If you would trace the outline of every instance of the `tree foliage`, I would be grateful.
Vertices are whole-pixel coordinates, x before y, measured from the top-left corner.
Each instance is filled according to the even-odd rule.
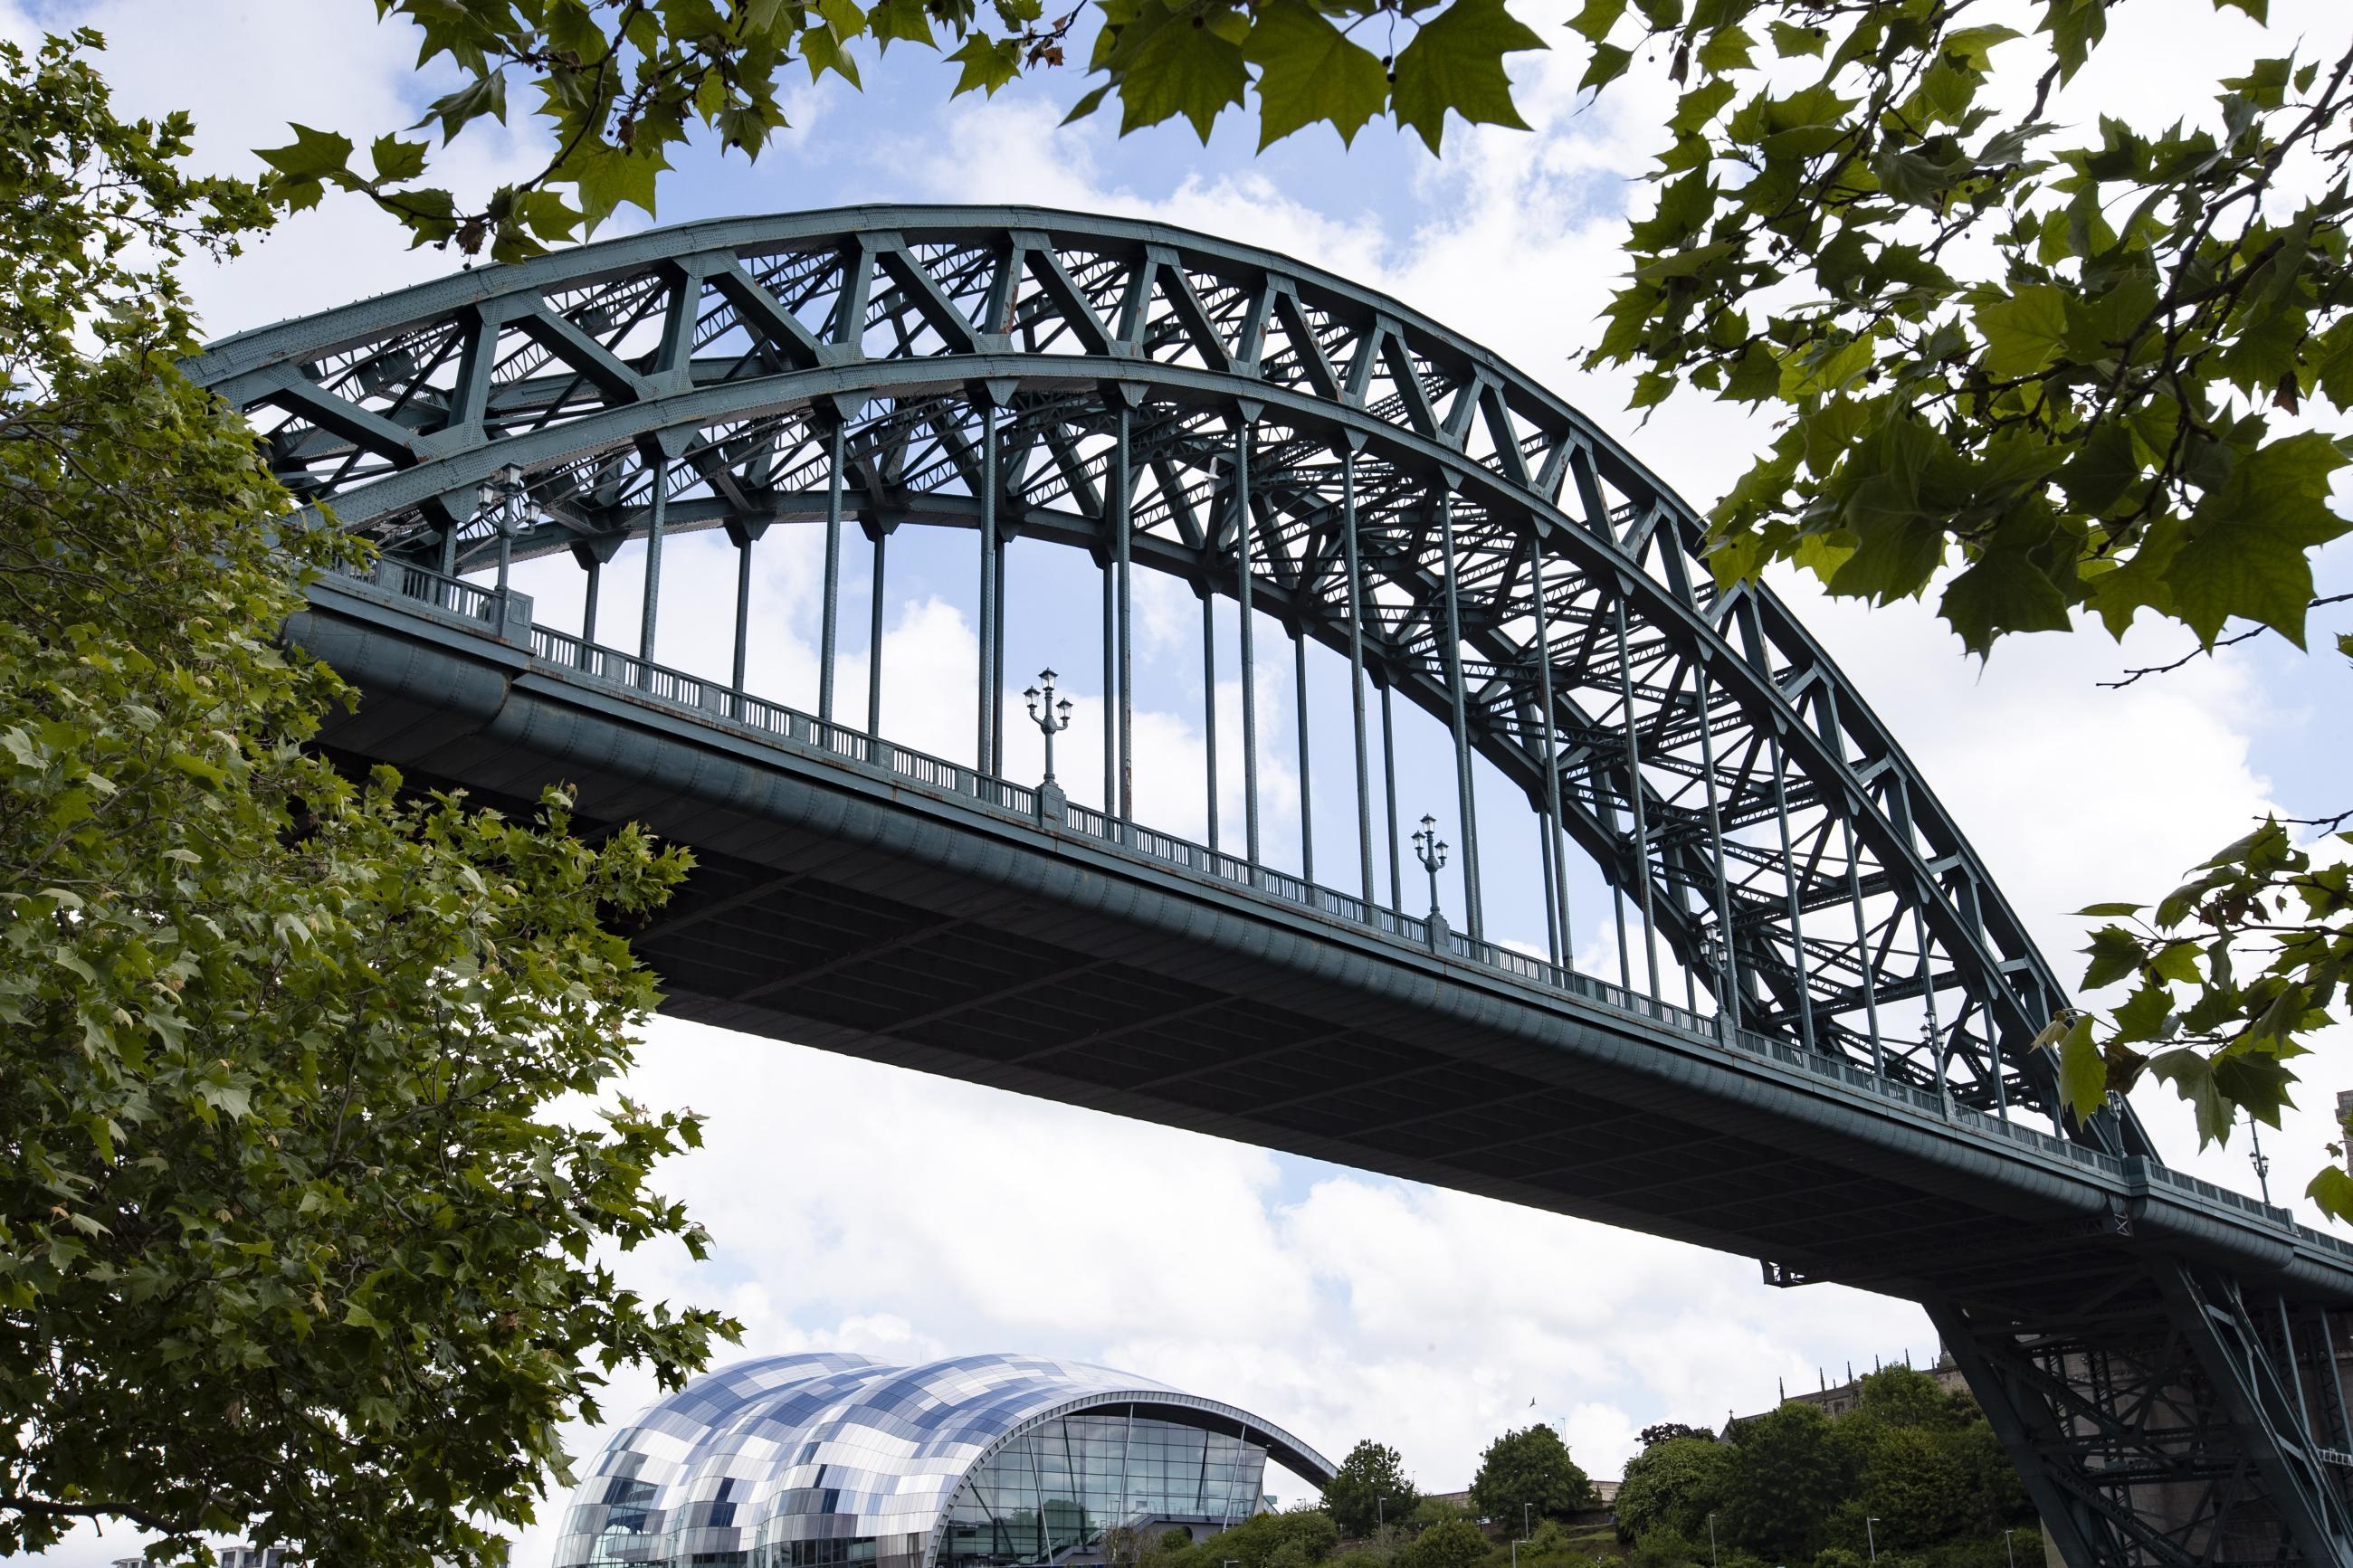
[[[1340,1539],[1340,1531],[1328,1512],[1303,1508],[1286,1512],[1261,1512],[1204,1541],[1153,1556],[1153,1568],[1219,1568],[1229,1561],[1241,1568],[1311,1568],[1331,1557]]]
[[[1629,1542],[1664,1529],[1689,1540],[1704,1537],[1707,1515],[1719,1502],[1732,1448],[1704,1435],[1674,1436],[1650,1446],[1628,1461],[1613,1510],[1619,1536]]]
[[[1629,1462],[1614,1507],[1616,1529],[1635,1559],[1665,1566],[1708,1539],[1712,1516],[1720,1563],[1816,1563],[1819,1568],[1852,1568],[1867,1552],[1865,1518],[1875,1519],[1881,1560],[1895,1550],[1918,1552],[1937,1568],[1977,1568],[1989,1542],[1994,1545],[1982,1568],[1999,1563],[2001,1533],[2032,1520],[2021,1484],[1991,1428],[1967,1395],[1944,1393],[1934,1377],[1897,1365],[1864,1377],[1856,1407],[1834,1418],[1810,1402],[1788,1400],[1773,1412],[1733,1424],[1727,1441],[1680,1436],[1652,1447]]]
[[[414,23],[424,35],[418,66],[452,68],[460,79],[415,126],[377,136],[364,149],[345,135],[294,124],[289,142],[265,151],[276,198],[299,210],[333,188],[361,193],[402,222],[416,240],[511,260],[592,232],[623,204],[655,211],[657,179],[690,136],[703,133],[753,159],[787,122],[779,89],[802,72],[862,84],[860,53],[900,44],[939,50],[960,68],[954,91],[991,94],[1025,71],[1060,66],[1082,16],[1092,31],[1089,71],[1103,80],[1077,100],[1073,119],[1117,96],[1123,132],[1181,118],[1205,138],[1222,111],[1257,100],[1262,146],[1311,124],[1332,124],[1345,141],[1376,117],[1389,116],[1439,150],[1448,118],[1521,127],[1504,58],[1546,45],[1499,0],[1075,0],[1051,16],[1040,0],[376,0],[378,15]],[[481,120],[505,121],[516,95],[546,124],[556,150],[534,174],[471,201],[434,180],[438,148]]]
[[[559,1425],[593,1409],[599,1368],[643,1363],[674,1384],[731,1325],[707,1311],[673,1312],[619,1289],[597,1252],[702,1232],[646,1184],[652,1163],[697,1139],[697,1121],[622,1104],[599,1118],[554,1117],[558,1096],[594,1096],[625,1066],[652,983],[599,918],[652,909],[685,871],[685,858],[626,828],[591,847],[569,837],[560,795],[519,823],[445,796],[411,796],[387,771],[354,783],[307,747],[325,710],[352,695],[328,669],[279,643],[308,574],[355,559],[340,535],[295,524],[245,425],[172,368],[192,344],[172,265],[190,247],[226,254],[267,215],[252,187],[182,175],[187,121],[123,123],[112,113],[85,33],[26,53],[0,43],[0,202],[12,240],[0,253],[0,1554],[42,1550],[80,1518],[125,1519],[160,1537],[153,1553],[185,1558],[204,1533],[239,1533],[325,1562],[492,1562],[562,1459]]]
[[[1562,1518],[1592,1506],[1594,1495],[1588,1477],[1576,1464],[1558,1434],[1549,1425],[1540,1424],[1505,1433],[1489,1444],[1469,1489],[1473,1507],[1489,1518],[1518,1528],[1524,1508],[1534,1510],[1530,1519]]]
[[[1365,1438],[1353,1448],[1323,1492],[1324,1505],[1343,1534],[1358,1538],[1368,1536],[1385,1522],[1401,1522],[1410,1516],[1419,1500],[1418,1490],[1404,1474],[1401,1458],[1397,1449]]]
[[[1402,1555],[1403,1568],[1482,1568],[1493,1552],[1484,1533],[1468,1519],[1459,1517],[1439,1521],[1422,1530]]]
[[[1707,1429],[1678,1422],[1661,1422],[1645,1426],[1639,1432],[1638,1440],[1642,1448],[1647,1448],[1679,1438],[1696,1437],[1713,1440],[1715,1434]]]

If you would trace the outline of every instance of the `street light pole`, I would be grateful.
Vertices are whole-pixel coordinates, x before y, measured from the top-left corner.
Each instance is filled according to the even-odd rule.
[[[1054,785],[1053,746],[1054,737],[1070,727],[1072,704],[1066,697],[1058,702],[1054,684],[1057,673],[1047,668],[1039,677],[1039,685],[1026,689],[1024,693],[1029,716],[1038,723],[1044,736],[1045,756],[1043,785]]]
[[[1438,873],[1446,864],[1449,846],[1436,835],[1437,823],[1433,816],[1427,815],[1420,820],[1420,829],[1411,837],[1417,856],[1428,874],[1430,886],[1430,909],[1428,917],[1433,945],[1441,945],[1444,918],[1439,907]]]
[[[1873,1528],[1878,1521],[1867,1515],[1866,1521],[1867,1543],[1869,1548],[1870,1563],[1875,1567],[1875,1534]]]
[[[1717,1546],[1715,1521],[1716,1515],[1715,1511],[1710,1511],[1706,1517],[1710,1540],[1711,1558],[1711,1568],[1718,1568]]]
[[[1531,1538],[1531,1531],[1529,1521],[1531,1508],[1531,1503],[1524,1501],[1523,1508],[1523,1535],[1521,1539],[1526,1540]]]

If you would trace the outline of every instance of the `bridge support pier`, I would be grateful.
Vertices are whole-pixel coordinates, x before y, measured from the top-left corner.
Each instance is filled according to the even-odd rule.
[[[2086,1271],[2074,1258],[2052,1257],[2052,1271],[2066,1287],[2031,1306],[1929,1302],[1930,1316],[2016,1468],[2068,1568],[2284,1568],[2288,1564],[2353,1565],[2353,1512],[2348,1512],[2348,1471],[2323,1459],[2298,1394],[2306,1380],[2336,1386],[2339,1368],[2268,1333],[2228,1277],[2178,1259],[2140,1257]]]

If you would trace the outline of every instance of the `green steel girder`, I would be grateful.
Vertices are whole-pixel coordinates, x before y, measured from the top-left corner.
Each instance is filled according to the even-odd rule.
[[[1744,868],[1730,949],[1744,1006],[1789,1030],[1814,1013],[1820,1044],[1862,1059],[1876,1006],[1937,1005],[1937,1049],[1883,1028],[1879,1050],[1916,1083],[1944,1079],[1959,1103],[2053,1114],[2052,1064],[2029,1045],[2065,993],[1963,837],[1851,685],[1769,592],[1713,590],[1693,512],[1602,431],[1499,358],[1396,302],[1277,256],[1149,225],[1039,211],[890,207],[696,225],[466,274],[217,343],[189,368],[232,402],[269,417],[272,456],[291,487],[398,549],[457,530],[461,564],[488,548],[472,495],[497,470],[519,467],[554,519],[516,548],[600,551],[641,528],[652,468],[661,466],[675,527],[822,516],[823,425],[846,415],[860,483],[845,500],[881,525],[976,522],[975,390],[993,386],[1011,399],[1003,530],[1109,552],[1104,437],[1120,386],[1137,394],[1135,561],[1230,596],[1237,583],[1226,430],[1242,404],[1256,405],[1254,599],[1308,635],[1339,647],[1353,613],[1339,566],[1336,450],[1355,448],[1369,591],[1362,616],[1374,675],[1441,718],[1448,711],[1433,520],[1440,492],[1454,494],[1472,744],[1539,802],[1548,767],[1559,773],[1565,827],[1630,900],[1642,884],[1667,949],[1717,990],[1717,867]],[[1788,885],[1767,778],[1788,797],[1795,861],[1860,891],[1868,918],[1841,939],[1868,984],[1816,980],[1826,913],[1799,940],[1808,904]],[[1546,761],[1525,562],[1531,540],[1546,555],[1556,746]],[[1732,812],[1748,855],[1717,855],[1698,809],[1711,781]],[[2066,1132],[2125,1154],[2147,1152],[2135,1123],[2103,1118]],[[1643,752],[1638,773],[1620,748],[1561,742],[1632,730]],[[1631,636],[1622,673],[1609,626],[1622,604]],[[1704,678],[1715,766],[1697,744]],[[1653,829],[1638,846],[1630,823],[1638,797]]]

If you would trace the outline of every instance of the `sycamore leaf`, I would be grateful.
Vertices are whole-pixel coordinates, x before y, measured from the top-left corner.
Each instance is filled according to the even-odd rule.
[[[407,142],[389,133],[376,138],[370,150],[377,183],[400,183],[420,177],[426,166],[427,145],[422,142]]]
[[[2101,1109],[2107,1087],[2107,1067],[2094,1038],[2092,1018],[2088,1014],[2077,1016],[2058,1041],[2059,1089],[2072,1112],[2079,1121]]]
[[[2235,616],[2270,626],[2301,648],[2313,582],[2307,552],[2353,528],[2328,508],[2329,476],[2348,460],[2333,440],[2318,431],[2306,431],[2271,443],[2241,457],[2223,484],[2207,493],[2191,517],[2189,536],[2166,567],[2163,578],[2171,590],[2174,610],[2210,647],[2228,620]]]
[[[1989,550],[1947,585],[1939,603],[1939,613],[1961,637],[1968,652],[1983,658],[1998,637],[2010,632],[2066,630],[2071,625],[2066,599],[2052,580],[2020,550]]]
[[[299,181],[324,179],[345,173],[354,145],[349,137],[294,123],[290,126],[296,140],[282,147],[256,150],[259,157],[283,176]]]
[[[2096,990],[2136,973],[2142,963],[2142,947],[2130,932],[2113,924],[2093,931],[2090,944],[2084,951],[2091,957],[2082,984],[2087,990]]]
[[[1202,19],[1180,15],[1156,26],[1129,62],[1121,88],[1124,110],[1122,134],[1181,115],[1189,122],[1205,143],[1217,117],[1226,107],[1241,105],[1248,79],[1242,48],[1218,27],[1200,24]]]
[[[1305,0],[1274,0],[1261,10],[1243,49],[1244,58],[1260,68],[1261,150],[1300,128],[1320,121],[1330,121],[1345,144],[1388,104],[1388,76],[1377,56],[1353,41]]]
[[[1589,42],[1598,45],[1605,41],[1627,9],[1627,0],[1586,0],[1583,9],[1567,25]]]
[[[2306,1196],[2326,1214],[2335,1218],[2353,1223],[2353,1175],[2341,1166],[2332,1164],[2322,1167],[2313,1177],[2306,1191]]]
[[[1975,321],[1988,342],[1982,362],[1987,374],[2001,382],[2033,374],[2052,363],[2066,335],[2065,297],[2055,285],[2028,283],[2008,297],[1977,307]]]
[[[950,96],[958,96],[975,89],[982,90],[989,97],[1013,79],[1018,68],[1018,46],[1009,40],[995,39],[976,32],[946,58],[963,67]]]
[[[1393,101],[1398,121],[1418,132],[1434,155],[1440,151],[1445,117],[1450,109],[1467,121],[1528,129],[1513,102],[1510,82],[1502,59],[1506,54],[1546,48],[1542,38],[1508,13],[1503,0],[1455,0],[1424,26],[1396,58]]]

